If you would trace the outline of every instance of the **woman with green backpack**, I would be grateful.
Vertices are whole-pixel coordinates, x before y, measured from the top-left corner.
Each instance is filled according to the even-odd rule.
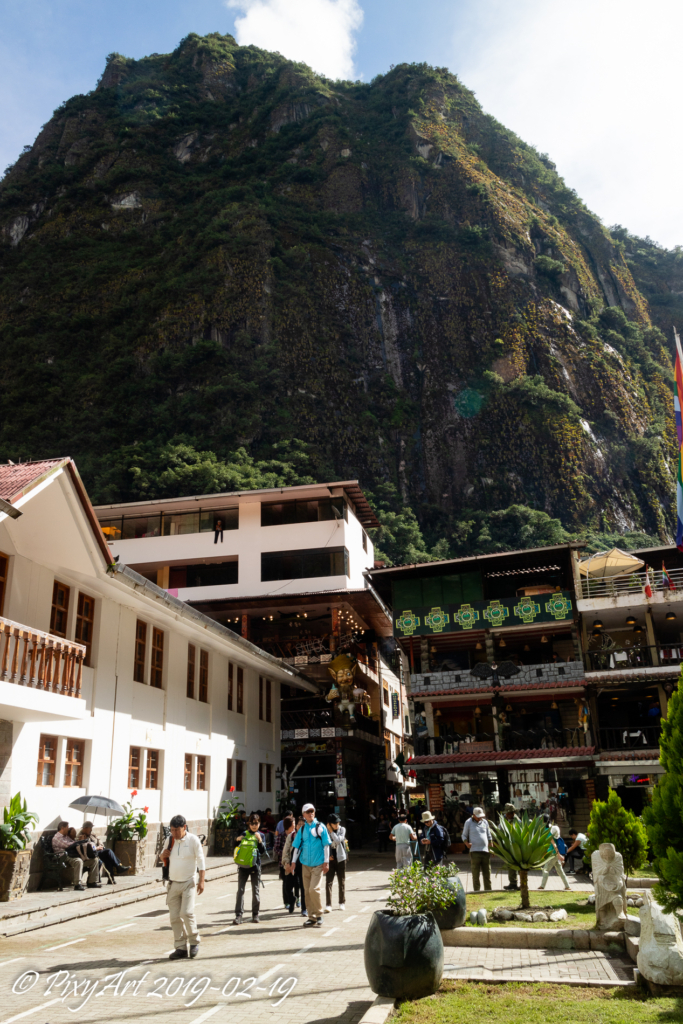
[[[251,878],[252,894],[252,923],[259,923],[261,870],[261,856],[267,854],[263,836],[259,830],[260,818],[258,814],[252,813],[248,819],[246,832],[237,839],[234,860],[238,867],[238,886],[236,900],[234,925],[241,925],[243,916],[245,891],[247,881]]]

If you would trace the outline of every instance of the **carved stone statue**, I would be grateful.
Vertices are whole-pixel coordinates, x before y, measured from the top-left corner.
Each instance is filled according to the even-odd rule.
[[[610,843],[603,843],[592,855],[591,860],[595,893],[596,923],[597,930],[608,931],[623,930],[627,914],[626,882],[622,855],[616,852],[614,845]]]
[[[639,970],[646,980],[657,985],[667,986],[683,986],[683,941],[680,921],[672,914],[666,914],[656,902],[650,893],[646,891],[644,904],[640,909],[641,932],[637,964]]]

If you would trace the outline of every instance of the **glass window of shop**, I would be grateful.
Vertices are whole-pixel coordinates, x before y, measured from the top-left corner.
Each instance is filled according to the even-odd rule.
[[[272,503],[261,503],[261,526],[282,525],[340,519],[348,520],[348,506],[342,497],[307,501],[292,501]]]
[[[214,533],[217,529],[232,530],[239,528],[239,513],[238,506],[218,509],[197,509],[190,511],[159,513],[147,516],[128,516],[102,520],[100,524],[103,532],[109,541],[152,537],[202,533]]]

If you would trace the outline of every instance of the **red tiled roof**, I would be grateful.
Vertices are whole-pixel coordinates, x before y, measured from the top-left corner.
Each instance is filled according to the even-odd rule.
[[[545,689],[559,689],[583,686],[585,681],[574,681],[568,680],[543,682],[539,680],[538,682],[501,685],[498,689],[500,693],[508,693],[518,691]],[[427,700],[433,696],[464,694],[482,694],[493,693],[493,688],[489,685],[477,687],[457,687],[439,690],[428,689],[417,691],[411,691],[410,696],[414,699],[422,701]]]
[[[612,752],[608,751],[603,751],[600,756],[601,761],[621,761],[644,760],[658,760],[660,755],[659,747],[655,749],[649,749],[631,750],[627,752],[617,751]]]
[[[446,765],[487,761],[506,761],[539,759],[565,759],[569,757],[588,757],[594,755],[595,747],[571,747],[569,748],[550,748],[502,751],[479,751],[468,753],[432,755],[420,755],[405,761],[408,766],[417,766],[431,764],[442,764]]]
[[[69,462],[69,458],[60,458],[56,459],[22,463],[14,465],[8,464],[0,464],[0,496],[8,501],[18,498],[41,478],[54,469]]]

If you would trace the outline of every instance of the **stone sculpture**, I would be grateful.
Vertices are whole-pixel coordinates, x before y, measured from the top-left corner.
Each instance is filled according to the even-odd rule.
[[[641,927],[639,950],[637,958],[638,969],[646,980],[656,985],[667,986],[683,986],[683,938],[681,932],[681,921],[673,914],[666,914],[650,893],[646,891],[644,904],[639,910]]]
[[[615,846],[610,843],[603,843],[592,855],[591,860],[595,893],[596,923],[597,930],[612,931],[623,930],[627,916],[626,885],[622,855],[616,852]]]

